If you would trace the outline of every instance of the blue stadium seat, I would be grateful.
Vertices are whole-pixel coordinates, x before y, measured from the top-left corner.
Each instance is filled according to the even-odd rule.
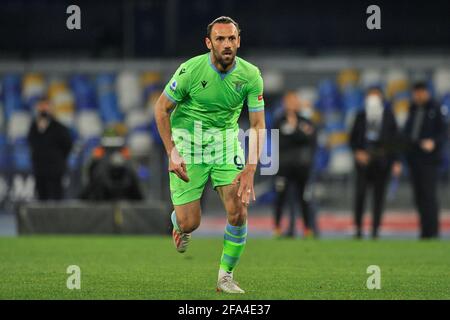
[[[26,138],[20,138],[15,140],[12,146],[12,151],[11,155],[12,159],[12,167],[13,171],[23,173],[31,172],[32,168],[31,163],[31,156],[29,147]]]
[[[445,113],[446,117],[447,123],[450,123],[450,92],[446,94],[442,100],[442,107],[444,108],[443,111]]]
[[[75,75],[70,78],[69,84],[72,90],[75,98],[75,102],[77,111],[86,110],[96,110],[97,108],[95,87],[93,85],[91,81],[87,76],[83,75]]]
[[[150,125],[150,132],[153,142],[158,145],[162,146],[163,144],[161,137],[160,137],[156,122],[156,121],[157,120],[153,119]]]
[[[115,76],[112,74],[99,74],[96,80],[97,90],[97,94],[99,110],[102,121],[107,125],[113,123],[121,122],[123,120],[123,116],[119,109],[117,96],[115,90]]]
[[[10,167],[10,158],[9,149],[6,136],[4,134],[0,133],[0,173],[5,173],[9,171]]]
[[[361,89],[357,87],[352,86],[348,86],[343,90],[342,95],[342,101],[343,109],[344,113],[357,111],[363,107],[364,97],[364,95]]]
[[[21,97],[21,79],[20,75],[16,74],[6,74],[3,80],[3,100],[5,121],[8,122],[12,113],[23,110],[24,108]]]
[[[321,112],[325,112],[337,110],[341,110],[341,102],[339,90],[335,82],[331,80],[327,79],[320,82],[319,86],[318,97],[318,107]]]

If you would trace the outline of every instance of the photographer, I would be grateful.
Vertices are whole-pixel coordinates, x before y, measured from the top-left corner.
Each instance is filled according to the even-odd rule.
[[[117,135],[111,130],[107,130],[106,134],[102,137],[101,145],[95,148],[93,152],[92,158],[88,166],[88,183],[82,192],[80,198],[86,200],[100,201],[119,200],[141,200],[144,198],[140,188],[138,178],[130,162],[129,150],[125,145],[125,139]]]

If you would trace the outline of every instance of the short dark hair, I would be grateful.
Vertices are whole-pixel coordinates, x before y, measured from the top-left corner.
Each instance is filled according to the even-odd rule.
[[[207,37],[210,38],[212,27],[216,24],[220,23],[221,24],[234,24],[237,30],[239,36],[241,31],[239,25],[236,21],[231,18],[227,16],[221,16],[212,21],[207,27]]]
[[[420,81],[415,83],[414,82],[412,89],[413,91],[420,90],[428,90],[428,86],[426,82],[422,81]]]

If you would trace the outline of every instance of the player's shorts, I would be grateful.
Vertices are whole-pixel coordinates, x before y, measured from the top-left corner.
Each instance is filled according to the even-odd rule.
[[[189,161],[186,166],[189,182],[186,182],[179,178],[176,174],[171,172],[169,173],[171,197],[173,205],[181,205],[200,199],[202,195],[205,186],[210,177],[214,189],[220,186],[230,185],[236,177],[244,168],[244,157],[242,149],[240,147],[228,158],[232,161],[222,161],[218,163],[204,162],[200,163],[196,163],[193,161]]]

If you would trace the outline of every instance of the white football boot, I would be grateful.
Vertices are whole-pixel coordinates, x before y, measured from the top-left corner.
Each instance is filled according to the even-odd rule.
[[[221,292],[235,294],[242,294],[246,292],[240,288],[238,283],[237,282],[233,280],[233,273],[229,273],[220,269],[219,271],[219,275],[217,285],[217,292]]]

